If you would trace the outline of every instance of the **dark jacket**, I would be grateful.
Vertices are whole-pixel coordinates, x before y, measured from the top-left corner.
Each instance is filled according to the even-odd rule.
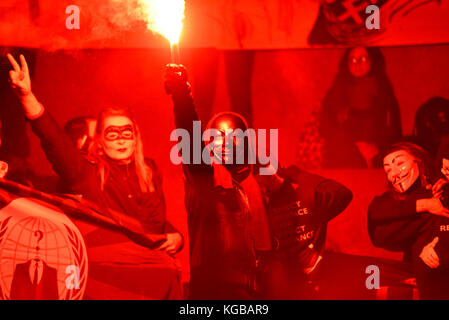
[[[342,185],[334,181],[302,170],[295,166],[278,171],[284,182],[276,192],[266,192],[266,198],[274,250],[260,257],[259,282],[263,292],[263,296],[270,299],[309,299],[315,297],[316,293],[315,286],[319,268],[325,246],[327,225],[329,221],[339,214],[348,206],[352,199],[352,192]]]
[[[22,158],[20,158],[11,154],[5,154],[0,148],[0,160],[6,162],[8,165],[8,171],[4,179],[6,179],[28,186],[33,187],[33,183],[35,182],[36,178],[35,174],[30,168],[28,162]]]
[[[88,283],[85,295],[92,299],[118,298],[125,299],[160,298],[181,298],[181,286],[178,267],[174,257],[163,251],[155,250],[166,238],[164,233],[177,232],[166,220],[166,206],[162,188],[162,179],[153,160],[147,162],[153,172],[153,183],[156,191],[143,193],[140,188],[134,164],[122,165],[107,159],[109,168],[103,191],[100,186],[100,179],[97,173],[97,165],[85,159],[46,110],[41,117],[31,121],[32,129],[39,136],[44,151],[54,170],[74,194],[80,195],[91,202],[81,201],[85,205],[110,218],[119,226],[119,230],[111,230],[105,226],[92,224],[88,221],[73,219],[83,236],[89,259],[89,278],[96,280]],[[150,287],[142,288],[142,276],[146,279],[158,278]],[[123,289],[114,291],[103,290],[103,283]],[[163,293],[161,288],[167,288],[167,292]],[[156,282],[157,287],[151,287]]]
[[[244,192],[239,184],[234,181],[233,188],[226,188],[215,185],[214,176],[214,167],[203,163],[199,164],[190,164],[184,163],[183,168],[185,179],[185,204],[187,212],[190,243],[190,299],[239,299],[254,298],[256,261],[254,242],[251,234],[250,217],[250,208],[241,196]],[[175,122],[177,128],[187,130],[190,135],[192,145],[193,131],[193,121],[198,120],[198,118],[190,92],[186,90],[179,90],[173,94]],[[205,144],[201,144],[203,150]]]
[[[185,197],[188,218],[190,241],[191,289],[193,298],[231,298],[231,296],[222,295],[225,291],[226,284],[233,283],[249,290],[254,289],[251,282],[256,265],[256,258],[255,253],[261,249],[256,246],[256,238],[261,239],[264,235],[251,233],[251,217],[245,217],[245,206],[232,205],[237,203],[238,193],[245,181],[235,185],[233,189],[224,190],[214,184],[214,167],[206,164],[183,164],[185,176]],[[285,171],[287,181],[286,188],[292,188],[292,183],[299,183],[300,187],[292,197],[284,198],[283,192],[274,194],[269,196],[268,202],[274,209],[278,206],[288,206],[301,200],[304,207],[308,207],[313,214],[306,215],[295,222],[299,224],[306,223],[307,227],[304,237],[320,229],[321,230],[309,238],[301,238],[299,247],[306,246],[313,242],[321,249],[324,239],[326,222],[342,211],[352,199],[352,194],[349,190],[337,183],[320,177],[303,172],[296,168],[291,168]],[[190,133],[190,137],[194,137],[192,130],[192,122],[198,119],[193,100],[188,90],[173,93],[175,121],[177,128],[184,129]],[[260,190],[261,186],[257,184],[254,188]],[[296,216],[297,206],[293,210]],[[267,205],[262,200],[262,206]],[[290,230],[296,230],[296,225]]]
[[[108,209],[112,209],[123,213],[140,221],[146,232],[160,234],[164,233],[165,225],[166,204],[162,190],[162,179],[153,160],[149,160],[148,163],[153,171],[153,180],[155,187],[155,191],[150,193],[141,192],[135,168],[134,162],[124,165],[118,164],[112,160],[108,161],[109,169],[103,192],[100,187],[100,181],[97,171],[97,165],[86,160],[75,147],[69,138],[46,110],[41,117],[31,121],[32,129],[38,136],[48,159],[55,171],[74,194],[81,194],[84,198],[93,202],[103,208],[104,215],[108,215]]]
[[[344,79],[337,78],[323,100],[320,131],[325,143],[324,168],[366,168],[366,163],[356,144],[357,141],[363,141],[375,144],[379,151],[401,138],[401,125],[399,105],[387,78],[380,78],[369,76],[355,79],[351,76]],[[376,166],[380,165],[380,161],[376,161]]]
[[[298,262],[298,258],[310,245],[316,252],[321,253],[324,248],[327,223],[345,209],[352,200],[352,192],[344,186],[334,181],[302,170],[294,165],[284,170],[280,170],[279,175],[284,178],[284,182],[280,189],[273,193],[268,193],[268,210],[273,237],[277,237],[275,243],[279,250],[287,253]],[[303,260],[300,267],[308,267],[311,261]]]
[[[449,219],[444,217],[424,212],[416,212],[416,203],[417,199],[431,198],[433,193],[421,187],[417,181],[413,187],[403,194],[393,191],[389,191],[375,198],[370,205],[368,213],[368,230],[372,241],[376,246],[393,251],[404,251],[404,259],[413,262],[413,267],[420,293],[421,299],[448,299],[448,290],[447,284],[449,277]],[[439,265],[436,269],[429,268],[420,257],[423,248],[437,236],[439,240],[433,248],[438,257]]]
[[[368,212],[368,230],[371,240],[375,246],[392,251],[403,251],[405,260],[416,259],[424,246],[432,240],[439,222],[441,218],[426,212],[420,213],[416,211],[416,201],[420,199],[432,197],[432,192],[421,187],[417,181],[407,192],[401,194],[393,190],[388,191],[381,195],[374,198],[369,207]]]

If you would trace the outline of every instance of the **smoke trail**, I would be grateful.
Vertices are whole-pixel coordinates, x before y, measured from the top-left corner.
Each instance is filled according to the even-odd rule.
[[[38,1],[8,0],[8,6],[0,3],[0,46],[23,46],[40,48],[52,51],[62,49],[75,49],[91,47],[96,48],[108,47],[151,46],[166,46],[166,41],[150,32],[153,31],[171,38],[179,37],[181,21],[179,17],[184,11],[184,0],[42,0]],[[65,9],[70,5],[77,5],[80,9],[80,30],[67,30],[65,21],[68,17]],[[174,23],[167,19],[174,12],[178,12],[178,23],[173,29]],[[182,4],[182,11],[174,9],[173,3]],[[38,4],[39,11],[35,10]]]

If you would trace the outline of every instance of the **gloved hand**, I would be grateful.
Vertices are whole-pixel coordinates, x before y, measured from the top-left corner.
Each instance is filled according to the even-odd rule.
[[[175,93],[180,92],[186,91],[190,92],[190,85],[187,80],[187,72],[186,68],[182,65],[174,64],[167,64],[166,69],[164,83],[165,90],[167,94],[171,95]]]

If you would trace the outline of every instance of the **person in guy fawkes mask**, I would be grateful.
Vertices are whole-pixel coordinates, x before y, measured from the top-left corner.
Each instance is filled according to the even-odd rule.
[[[421,147],[408,142],[403,142],[392,145],[384,154],[383,166],[392,189],[374,198],[368,209],[368,229],[370,237],[374,245],[388,250],[404,252],[404,260],[412,261],[416,276],[421,299],[449,299],[449,210],[443,206],[442,198],[448,197],[443,190],[441,180],[432,186],[431,182],[435,181],[437,176],[429,156]]]
[[[211,161],[203,161],[195,165],[192,159],[183,159],[183,168],[185,176],[185,189],[190,241],[190,299],[253,299],[259,297],[256,279],[256,257],[259,252],[269,250],[271,245],[265,209],[260,189],[254,177],[254,167],[247,156],[251,140],[235,134],[238,128],[243,132],[248,129],[245,119],[236,113],[226,112],[214,116],[210,121],[205,132],[213,138],[207,146],[211,154]],[[167,93],[172,95],[176,128],[187,130],[193,138],[193,121],[199,120],[191,93],[185,68],[178,65],[167,65],[165,87]],[[206,146],[201,141],[202,151]],[[195,142],[191,141],[191,151]]]

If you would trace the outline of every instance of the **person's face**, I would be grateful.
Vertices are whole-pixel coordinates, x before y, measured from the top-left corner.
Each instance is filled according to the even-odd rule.
[[[351,74],[355,77],[361,77],[366,75],[370,72],[371,68],[371,61],[368,53],[366,49],[362,47],[358,47],[351,50],[348,56],[348,67]]]
[[[109,116],[104,119],[103,130],[102,134],[103,148],[106,155],[113,160],[124,161],[131,160],[135,150],[136,144],[134,128],[132,121],[128,117],[122,116]]]
[[[400,150],[391,153],[385,156],[383,164],[384,169],[387,175],[387,179],[398,192],[402,193],[406,191],[415,183],[419,176],[419,168],[417,160],[411,155],[406,151]]]
[[[212,127],[217,130],[219,134],[212,139],[211,146],[213,149],[215,158],[222,164],[243,164],[245,160],[245,139],[241,133],[246,129],[239,118],[231,116],[222,116],[214,122]]]
[[[442,174],[446,177],[447,180],[449,180],[449,159],[443,158],[442,161],[442,166],[441,170]]]

